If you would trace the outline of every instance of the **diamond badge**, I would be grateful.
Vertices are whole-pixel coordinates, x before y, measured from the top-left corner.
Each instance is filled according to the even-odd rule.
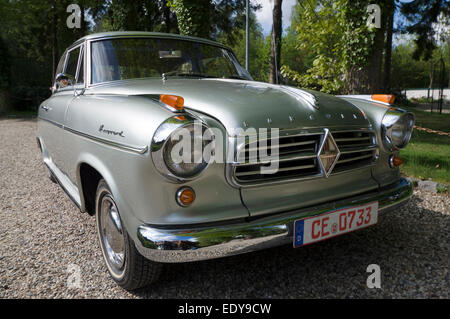
[[[332,135],[329,131],[326,131],[326,135],[325,140],[319,153],[319,157],[321,165],[326,177],[328,177],[332,171],[340,155],[339,149]]]

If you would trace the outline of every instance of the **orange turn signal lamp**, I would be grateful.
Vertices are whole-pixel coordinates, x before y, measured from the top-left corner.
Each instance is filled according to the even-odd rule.
[[[370,97],[374,100],[390,104],[393,104],[395,100],[395,95],[391,94],[374,94]]]
[[[390,165],[393,169],[393,167],[397,167],[403,164],[403,160],[400,158],[396,156],[391,156],[389,161],[390,163]]]
[[[189,187],[182,187],[177,191],[176,196],[176,200],[179,205],[183,207],[187,207],[191,205],[194,201],[196,197],[195,193],[193,189]]]
[[[184,98],[180,96],[172,95],[168,95],[162,94],[164,95],[160,95],[160,101],[166,105],[176,110],[177,111],[182,111],[184,106]]]

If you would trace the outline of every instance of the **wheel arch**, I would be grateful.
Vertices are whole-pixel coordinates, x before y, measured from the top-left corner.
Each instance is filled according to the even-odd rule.
[[[108,185],[115,198],[120,198],[116,183],[109,169],[97,158],[91,155],[83,154],[80,158],[77,165],[77,182],[80,194],[81,210],[88,213],[90,215],[95,215],[95,197],[98,184],[101,179],[104,179]]]

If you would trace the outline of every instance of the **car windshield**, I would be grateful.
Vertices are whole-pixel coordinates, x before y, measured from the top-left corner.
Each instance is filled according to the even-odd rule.
[[[232,52],[218,46],[183,40],[151,38],[121,38],[117,39],[105,40],[93,42],[91,48],[91,60],[92,84],[120,80],[154,77],[166,78],[172,76],[200,78],[198,77],[229,78],[251,80],[251,76],[238,62]]]

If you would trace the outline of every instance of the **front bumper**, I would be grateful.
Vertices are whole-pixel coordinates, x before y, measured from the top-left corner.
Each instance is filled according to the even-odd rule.
[[[321,205],[259,218],[249,221],[243,221],[222,225],[197,227],[169,228],[153,227],[146,225],[139,226],[137,231],[138,241],[135,246],[141,254],[151,260],[158,262],[172,263],[187,262],[211,259],[235,255],[268,248],[293,242],[293,225],[295,220],[317,215],[341,208],[379,201],[379,213],[390,211],[407,202],[413,193],[412,185],[407,179],[401,178],[398,182],[375,192]]]

